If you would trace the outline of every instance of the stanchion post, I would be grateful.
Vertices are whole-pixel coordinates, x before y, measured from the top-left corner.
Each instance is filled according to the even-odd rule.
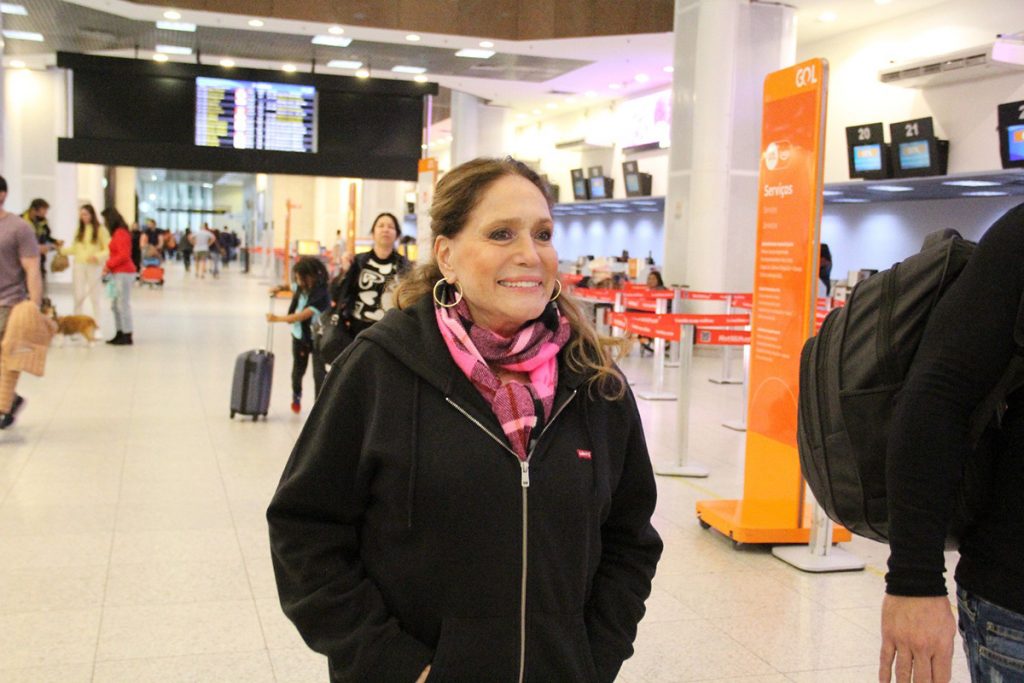
[[[804,545],[774,546],[771,553],[781,560],[801,570],[816,573],[864,570],[865,562],[855,555],[841,548],[832,546],[834,525],[821,506],[808,497],[813,503],[812,524],[809,543]]]
[[[671,465],[666,466],[656,463],[655,470],[656,474],[665,476],[704,477],[709,476],[709,470],[701,465],[689,463],[689,414],[690,410],[689,389],[690,371],[695,339],[695,325],[684,323],[681,327],[680,344],[680,366],[676,412],[676,442],[677,446],[676,457]]]
[[[732,346],[724,346],[722,349],[722,364],[720,378],[718,379],[712,378],[708,380],[713,383],[722,385],[727,384],[739,384],[742,380],[733,379],[731,375],[733,361]],[[733,294],[728,294],[726,300],[726,314],[730,315],[734,313],[733,300]]]
[[[670,344],[669,358],[666,367],[674,368],[679,367],[680,359],[680,343]],[[673,288],[673,298],[671,301],[671,313],[683,313],[682,294],[682,290],[678,288]]]
[[[750,354],[751,346],[748,344],[743,347],[743,359],[741,385],[741,407],[740,420],[733,422],[722,423],[724,427],[737,431],[746,431],[747,427],[748,394],[749,382]],[[746,325],[745,330],[749,332],[751,327]]]
[[[638,397],[645,400],[678,400],[675,395],[666,391],[664,386],[665,370],[665,339],[655,337],[653,344],[653,352],[654,360],[652,389],[638,393]],[[666,312],[668,300],[660,299],[656,303],[656,315],[664,315]]]

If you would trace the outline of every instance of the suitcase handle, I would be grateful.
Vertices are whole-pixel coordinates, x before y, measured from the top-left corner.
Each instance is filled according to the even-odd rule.
[[[267,326],[267,336],[266,349],[268,353],[272,353],[273,343],[273,323],[268,321]],[[269,296],[269,313],[273,315],[275,297],[273,294]]]

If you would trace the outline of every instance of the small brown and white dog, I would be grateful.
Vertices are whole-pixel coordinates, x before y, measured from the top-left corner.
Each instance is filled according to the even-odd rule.
[[[40,311],[44,314],[51,317],[58,325],[57,334],[61,336],[62,340],[78,335],[84,338],[91,347],[96,340],[96,332],[99,326],[92,317],[84,315],[58,316],[57,312],[50,299],[44,297]]]

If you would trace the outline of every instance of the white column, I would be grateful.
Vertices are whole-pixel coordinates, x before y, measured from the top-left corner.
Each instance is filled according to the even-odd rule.
[[[793,63],[795,52],[795,15],[792,8],[781,5],[751,4],[744,0],[676,0],[672,128],[668,187],[665,211],[665,280],[689,285],[692,289],[706,291],[751,291],[756,231],[757,187],[763,83],[766,74]]]
[[[452,90],[451,98],[451,110],[452,136],[453,140],[451,144],[451,168],[480,156],[480,111],[481,103],[480,99],[472,95]]]

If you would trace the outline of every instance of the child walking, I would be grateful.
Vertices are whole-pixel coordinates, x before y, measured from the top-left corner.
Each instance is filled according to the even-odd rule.
[[[312,339],[311,322],[313,317],[327,310],[330,306],[327,284],[329,275],[327,269],[319,259],[309,256],[300,258],[293,268],[292,298],[287,315],[283,316],[267,313],[268,322],[284,322],[292,325],[292,352],[293,358],[292,381],[292,398],[291,409],[295,414],[301,411],[302,381],[312,356],[312,371],[316,395],[318,395],[326,375],[325,363],[315,352]]]

